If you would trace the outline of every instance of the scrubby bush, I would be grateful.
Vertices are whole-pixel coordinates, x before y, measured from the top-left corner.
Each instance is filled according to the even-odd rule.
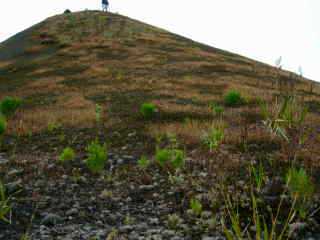
[[[234,107],[239,106],[242,104],[243,104],[244,100],[239,91],[233,90],[231,90],[226,94],[224,98],[224,102],[226,106]]]
[[[6,119],[4,117],[0,116],[0,136],[2,136],[5,132],[7,125]]]
[[[21,99],[13,97],[5,97],[0,103],[0,111],[4,116],[9,117],[15,113],[18,108],[21,104],[22,103]]]
[[[75,157],[75,153],[73,149],[69,147],[68,147],[66,148],[65,148],[59,157],[59,159],[61,162],[70,161],[74,159]]]
[[[152,103],[146,103],[142,104],[140,108],[140,112],[144,118],[149,119],[153,117],[157,111],[156,105]]]
[[[71,10],[67,9],[64,11],[64,14],[70,14],[71,12]]]
[[[90,171],[91,171],[94,173],[100,173],[104,168],[106,163],[107,157],[107,149],[106,144],[102,145],[96,140],[96,141],[91,142],[87,147],[87,152],[88,156],[86,160],[86,164]]]

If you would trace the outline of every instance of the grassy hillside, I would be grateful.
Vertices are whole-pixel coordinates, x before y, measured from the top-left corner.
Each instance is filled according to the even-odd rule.
[[[0,100],[7,96],[19,97],[23,104],[14,115],[7,119],[8,125],[3,138],[3,159],[10,159],[10,163],[5,162],[0,172],[0,178],[6,183],[19,182],[19,186],[24,189],[21,197],[14,197],[13,206],[23,208],[25,213],[18,212],[14,207],[12,225],[0,224],[4,237],[14,233],[16,239],[26,232],[36,239],[42,239],[37,227],[41,224],[43,212],[57,212],[62,217],[61,222],[71,225],[89,223],[96,228],[99,220],[117,229],[119,237],[130,237],[131,230],[120,230],[123,225],[135,225],[121,222],[128,220],[125,214],[133,215],[137,222],[149,217],[158,219],[157,227],[172,228],[181,239],[200,239],[205,236],[224,235],[223,219],[230,230],[231,199],[243,198],[240,213],[242,225],[257,225],[256,219],[251,221],[252,187],[258,199],[268,203],[259,205],[260,215],[269,216],[265,207],[280,200],[281,209],[300,204],[299,199],[294,197],[290,198],[290,189],[284,179],[289,169],[304,167],[313,185],[319,184],[320,128],[320,87],[317,83],[292,73],[225,51],[204,45],[155,27],[115,14],[96,11],[85,11],[54,16],[12,37],[0,45]],[[86,146],[96,138],[108,144],[109,160],[102,178],[88,171],[84,163],[88,155]],[[316,213],[319,200],[317,191],[313,192],[313,200],[305,219],[297,213],[290,220],[291,228],[293,223],[305,223],[303,231],[291,236],[305,236],[319,233],[320,219]],[[189,202],[200,198],[203,210],[217,216],[218,223],[212,229],[199,223],[201,214],[188,215]],[[171,149],[185,160],[184,168],[178,171],[172,166],[163,167],[158,161],[165,153],[159,150]],[[63,214],[75,203],[66,202],[64,194],[70,198],[76,197],[85,210],[78,212],[78,221]],[[75,162],[63,165],[58,160],[63,148],[70,146],[76,151]],[[180,215],[186,226],[197,226],[192,231],[179,226],[172,227],[167,217],[168,213]],[[97,217],[106,210],[121,212],[120,219],[110,220],[110,216]],[[257,190],[253,182],[258,179],[256,172],[263,165],[262,184]],[[152,167],[144,167],[143,161],[136,162],[143,155],[150,159]],[[149,200],[158,206],[152,210],[142,209]],[[284,210],[279,217],[284,227],[288,213]],[[141,106],[148,102],[151,113],[141,112]],[[287,199],[282,201],[278,188],[285,192]],[[272,218],[265,217],[266,224],[272,228]],[[75,181],[77,185],[73,192],[67,189]],[[301,117],[304,107],[309,109],[305,118]],[[240,96],[239,101],[230,96],[230,92]],[[110,235],[112,231],[108,228],[102,236]],[[22,170],[22,173],[7,174],[14,170]],[[97,207],[93,212],[88,210],[93,205]],[[95,200],[88,200],[91,195],[97,196]],[[38,201],[48,201],[43,207]],[[97,233],[92,230],[87,233],[91,236]],[[74,235],[69,239],[83,239]],[[123,210],[124,205],[134,210]],[[105,197],[112,203],[106,205]],[[241,239],[235,232],[234,239]],[[81,182],[81,175],[87,180]],[[281,186],[276,188],[280,178]],[[262,106],[266,106],[266,115]]]

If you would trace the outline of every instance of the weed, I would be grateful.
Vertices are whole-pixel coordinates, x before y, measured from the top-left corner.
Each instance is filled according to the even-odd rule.
[[[149,119],[153,117],[157,111],[156,105],[152,103],[146,103],[142,104],[140,108],[140,112],[145,119]]]
[[[265,179],[265,173],[264,168],[262,162],[260,162],[258,167],[256,167],[253,165],[250,166],[250,175],[252,175],[253,176],[257,191],[260,192],[264,183]]]
[[[290,168],[288,172],[286,177],[289,191],[290,194],[292,199],[296,199],[297,204],[296,205],[296,210],[301,218],[304,219],[307,217],[307,212],[308,208],[310,205],[310,200],[314,192],[314,186],[311,181],[305,170],[301,168],[301,169],[298,170],[294,168]]]
[[[162,168],[166,168],[166,167],[175,169],[176,170],[183,168],[185,164],[185,154],[183,150],[175,149],[170,149],[164,148],[166,149],[157,149],[155,158],[157,162]]]
[[[190,204],[190,208],[193,214],[193,215],[198,216],[200,216],[202,212],[202,206],[201,202],[197,199],[193,198],[192,200],[191,198]]]
[[[104,168],[106,163],[107,157],[107,149],[106,144],[102,145],[101,145],[97,140],[92,142],[87,146],[86,150],[87,150],[88,157],[86,160],[86,164],[89,169],[94,173],[100,173]]]
[[[168,217],[167,224],[169,229],[173,230],[177,230],[182,222],[182,219],[176,214],[170,214],[172,215],[168,215]]]
[[[212,153],[212,151],[217,149],[223,140],[224,138],[224,131],[223,127],[211,127],[208,132],[204,134],[203,138],[203,142],[209,149]]]
[[[52,133],[53,132],[61,128],[61,124],[53,122],[50,122],[47,127],[48,132]]]
[[[5,97],[0,103],[0,111],[4,116],[9,117],[13,115],[15,113],[18,108],[22,103],[21,99],[13,97]]]
[[[231,228],[228,228],[225,223],[223,217],[222,223],[227,240],[240,239],[238,240],[246,239],[269,240],[277,240],[288,239],[290,236],[289,225],[293,220],[297,212],[296,210],[297,202],[297,197],[296,194],[285,216],[281,216],[280,212],[284,207],[284,201],[286,198],[286,189],[280,196],[280,202],[276,208],[276,212],[275,216],[273,212],[264,201],[255,194],[255,186],[250,182],[251,208],[252,214],[251,218],[246,217],[248,223],[244,222],[240,215],[238,203],[235,204],[230,193],[226,194],[222,193],[226,206],[225,210],[226,212],[226,216],[230,219]],[[256,170],[256,177],[257,185],[261,185],[264,174],[261,167],[260,170]],[[262,215],[265,211],[270,212],[270,217],[269,215],[270,222]],[[253,236],[251,231],[254,227],[255,236]]]
[[[307,137],[305,129],[303,126],[306,116],[308,112],[307,108],[297,102],[297,99],[293,97],[285,97],[282,102],[273,104],[272,109],[268,108],[267,104],[263,102],[260,103],[260,107],[262,114],[264,118],[263,124],[272,135],[277,136],[285,140],[286,143],[283,143],[283,147],[287,148],[286,154],[288,155],[287,158],[294,163],[298,152],[305,143]]]
[[[59,157],[59,161],[63,163],[67,161],[73,161],[71,160],[75,159],[75,153],[73,149],[69,147],[68,147],[64,149],[62,153],[61,153]]]
[[[0,221],[7,222],[5,223],[9,223],[11,222],[7,217],[7,215],[11,213],[11,206],[10,202],[11,198],[6,195],[6,192],[4,184],[0,181]]]
[[[224,100],[225,105],[231,107],[235,107],[239,106],[244,103],[244,100],[240,93],[241,92],[235,91],[237,90],[234,90],[230,91],[225,95]]]
[[[138,167],[142,170],[146,170],[150,165],[150,161],[146,156],[142,156],[138,161]]]
[[[215,104],[212,104],[211,107],[211,109],[214,115],[220,118],[223,116],[224,110],[223,106]]]

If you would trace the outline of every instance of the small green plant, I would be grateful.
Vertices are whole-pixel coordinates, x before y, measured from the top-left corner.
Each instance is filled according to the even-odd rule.
[[[196,216],[200,216],[202,212],[202,206],[201,202],[197,199],[194,198],[190,200],[190,209],[191,209],[193,214]]]
[[[182,219],[176,214],[170,214],[172,215],[168,215],[167,225],[169,229],[173,230],[177,230],[182,222]]]
[[[157,111],[156,105],[152,103],[146,103],[142,104],[140,108],[140,112],[145,119],[149,119],[153,117]]]
[[[223,106],[215,104],[212,104],[211,107],[212,113],[216,116],[220,118],[223,116],[224,110]]]
[[[63,163],[67,161],[71,161],[75,159],[75,153],[73,149],[69,147],[68,147],[64,149],[62,153],[61,153],[59,157],[59,161]]]
[[[183,168],[185,164],[185,155],[184,151],[177,149],[170,149],[164,148],[166,149],[157,149],[155,158],[158,164],[163,168],[167,167],[172,168],[175,170]]]
[[[6,195],[6,192],[4,184],[0,180],[0,221],[7,222],[5,223],[10,223],[10,221],[7,217],[8,214],[10,214],[12,207],[11,209],[10,199],[11,198]]]
[[[257,167],[252,164],[250,167],[250,172],[253,177],[256,187],[257,191],[260,192],[264,183],[265,179],[265,173],[264,168],[262,162],[260,162],[258,167]]]
[[[94,173],[100,173],[104,168],[106,163],[107,157],[107,149],[106,144],[102,145],[101,145],[97,140],[92,142],[87,146],[86,150],[87,150],[88,157],[86,160],[86,164],[89,169]]]
[[[0,111],[4,116],[9,117],[13,115],[22,103],[21,99],[13,97],[5,97],[0,103]]]
[[[142,156],[138,161],[138,167],[142,170],[146,170],[150,165],[150,161],[146,156]]]
[[[48,127],[47,125],[47,130],[51,133],[61,128],[61,124],[54,122],[49,122]]]
[[[296,168],[290,168],[286,176],[288,188],[292,199],[297,202],[296,203],[296,208],[295,208],[301,218],[304,219],[307,217],[308,210],[309,206],[310,208],[311,198],[314,192],[314,186],[311,181],[305,170],[301,168],[301,169],[297,170]]]
[[[231,107],[236,107],[242,105],[244,102],[244,100],[240,93],[241,92],[239,92],[235,90],[231,90],[225,95],[224,100],[225,105]]]
[[[209,149],[212,153],[212,151],[217,149],[223,140],[224,138],[224,131],[223,127],[211,127],[208,132],[204,134],[203,138],[203,142]]]

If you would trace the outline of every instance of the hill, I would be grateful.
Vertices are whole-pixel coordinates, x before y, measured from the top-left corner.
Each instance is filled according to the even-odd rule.
[[[312,183],[316,184],[319,172],[320,86],[315,82],[289,72],[225,51],[196,42],[169,32],[117,14],[94,11],[85,11],[54,16],[0,43],[0,100],[7,96],[14,96],[22,99],[22,107],[8,121],[8,128],[3,140],[0,176],[9,188],[18,187],[24,190],[13,197],[12,225],[2,224],[0,207],[0,238],[10,236],[19,240],[23,232],[35,239],[58,236],[64,239],[88,239],[95,236],[99,239],[113,234],[131,239],[148,239],[156,235],[163,239],[215,239],[224,233],[220,220],[229,218],[225,207],[230,207],[221,192],[222,185],[237,190],[234,196],[243,197],[247,205],[241,206],[241,219],[246,225],[251,209],[250,178],[246,171],[251,163],[257,170],[261,161],[264,170],[262,178],[263,190],[257,190],[258,196],[272,206],[281,196],[273,196],[280,189],[288,195],[282,209],[298,200],[288,200],[290,195],[283,180],[279,185],[279,176],[284,177],[291,163],[308,170]],[[95,139],[108,143],[109,161],[102,178],[89,172],[85,166],[85,159],[89,156],[86,146]],[[305,232],[318,236],[319,217],[314,214],[311,218],[296,217],[290,224],[303,222],[305,231],[295,233],[303,238]],[[186,167],[176,172],[173,166],[158,167],[163,156],[185,160]],[[59,156],[66,146],[72,147],[77,153],[74,162],[65,165],[58,162]],[[158,109],[154,113],[151,105],[151,116],[141,114],[141,106],[145,103],[151,103]],[[300,105],[307,106],[309,110],[307,118],[301,117]],[[143,167],[147,162],[137,161],[143,154],[150,160],[152,167]],[[313,212],[319,202],[318,195],[314,193],[314,206],[308,208],[309,213]],[[201,213],[189,213],[197,210],[195,198],[201,202]],[[267,106],[268,114],[263,114],[261,101]],[[56,226],[44,230],[39,225]],[[284,210],[280,215],[284,219],[288,213]],[[240,101],[234,100],[234,95],[239,95]],[[268,227],[273,222],[267,217]],[[218,219],[213,219],[212,214],[216,214]],[[195,203],[190,207],[191,200]]]

